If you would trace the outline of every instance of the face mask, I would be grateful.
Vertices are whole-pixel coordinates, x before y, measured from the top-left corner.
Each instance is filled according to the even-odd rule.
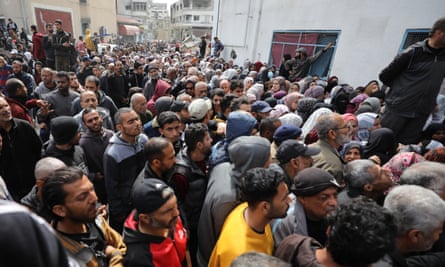
[[[269,79],[273,78],[273,72],[271,71],[268,72],[268,77]]]

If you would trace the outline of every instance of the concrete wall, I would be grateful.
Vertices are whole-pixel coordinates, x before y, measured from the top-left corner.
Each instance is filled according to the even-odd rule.
[[[349,82],[353,85],[364,85],[368,80],[376,79],[380,70],[390,62],[397,53],[406,29],[430,28],[436,19],[445,15],[445,0],[427,0],[423,1],[413,0],[360,0],[341,0],[337,1],[323,0],[229,0],[215,0],[213,36],[218,35],[226,47],[223,56],[227,59],[232,48],[236,50],[238,55],[236,63],[241,64],[245,59],[267,61],[269,60],[273,31],[292,30],[336,30],[340,31],[330,75],[337,75],[343,81]]]

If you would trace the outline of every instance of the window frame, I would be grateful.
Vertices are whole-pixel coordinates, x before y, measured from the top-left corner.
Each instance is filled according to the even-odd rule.
[[[312,52],[307,55],[312,56],[320,50],[324,48],[329,42],[333,42],[333,47],[325,53],[309,67],[308,75],[318,75],[320,78],[325,79],[330,75],[335,55],[336,47],[341,34],[341,30],[273,30],[269,59],[269,65],[273,64],[279,67],[281,63],[282,56],[286,53],[290,53],[292,57],[296,56],[294,52],[296,48],[305,47],[313,47]],[[293,42],[285,42],[276,40],[279,34],[295,34],[295,38],[298,38]],[[317,42],[313,43],[305,43],[302,39],[309,34],[317,35]],[[274,61],[274,45],[281,45],[281,50],[279,54],[279,59]],[[291,52],[285,52],[286,46],[295,47]],[[314,69],[321,69],[323,73],[313,73]],[[325,39],[320,41],[320,39]]]
[[[417,29],[409,29],[405,30],[405,32],[402,38],[402,40],[399,48],[399,52],[401,52],[408,47],[413,44],[417,42],[418,41],[411,42],[413,43],[407,44],[407,42],[408,40],[410,35],[417,34],[425,34],[426,32],[426,36],[425,38],[427,38],[429,33],[431,30],[432,29],[424,28],[419,28]],[[425,39],[423,38],[422,38],[423,41]],[[418,42],[420,40],[419,38]]]

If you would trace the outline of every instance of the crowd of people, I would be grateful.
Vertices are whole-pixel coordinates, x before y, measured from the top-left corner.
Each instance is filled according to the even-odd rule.
[[[25,42],[16,37],[19,28],[11,19],[7,25],[9,45],[0,59],[0,220],[3,224],[0,265],[5,266],[15,254],[13,266],[371,266],[445,266],[445,164],[445,96],[439,93],[445,79],[445,16],[434,23],[429,38],[413,45],[401,53],[378,74],[380,81],[373,80],[362,86],[354,86],[335,76],[324,79],[310,73],[310,65],[334,45],[330,43],[316,54],[309,56],[304,47],[296,49],[294,57],[285,54],[280,67],[245,60],[242,66],[234,64],[234,60],[220,58],[225,45],[215,36],[210,53],[204,36],[199,51],[183,51],[144,44],[122,46],[99,52],[97,48],[97,37],[89,31],[76,41],[63,28],[63,21],[58,19],[46,25],[46,33],[40,33],[35,25],[31,26],[32,40]]]

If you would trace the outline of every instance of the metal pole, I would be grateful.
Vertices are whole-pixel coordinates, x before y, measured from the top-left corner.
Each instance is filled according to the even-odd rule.
[[[27,33],[29,32],[27,20],[27,17],[25,13],[23,0],[20,0],[21,15],[22,17],[23,22],[23,26],[24,28]]]

